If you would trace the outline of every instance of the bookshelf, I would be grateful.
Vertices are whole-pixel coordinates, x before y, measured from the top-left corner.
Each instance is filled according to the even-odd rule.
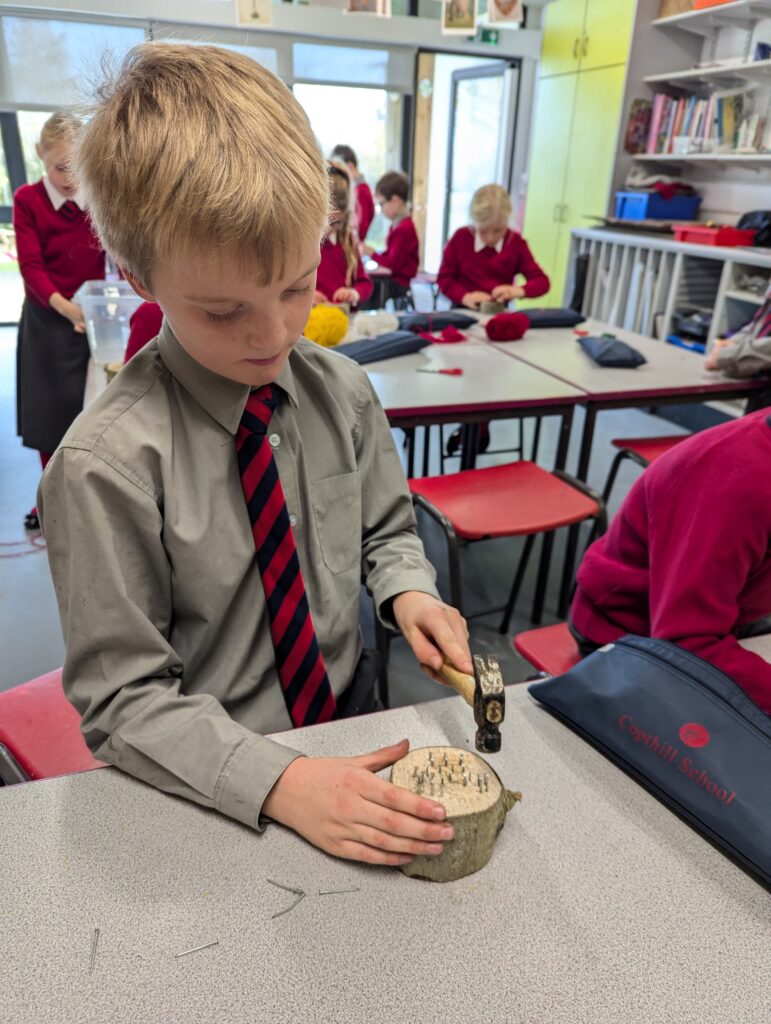
[[[762,18],[771,16],[771,0],[734,0],[734,2],[703,10],[686,12],[666,18],[656,18],[651,22],[655,28],[685,32],[709,38],[713,36],[716,30],[727,28],[745,27],[754,24]]]

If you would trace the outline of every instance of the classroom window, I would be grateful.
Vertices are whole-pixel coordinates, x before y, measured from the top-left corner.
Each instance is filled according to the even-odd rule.
[[[10,183],[8,171],[2,139],[0,135],[0,206],[10,206],[12,202],[12,189]]]
[[[305,110],[324,153],[328,155],[336,144],[345,143],[352,145],[357,155],[360,169],[373,191],[378,178],[389,169],[401,168],[401,135],[403,108],[401,95],[382,89],[332,85],[296,84],[293,89],[296,97]],[[388,226],[384,218],[378,216],[369,231],[368,240],[374,246],[383,245]]]
[[[0,49],[4,49],[4,66],[0,80],[0,103],[12,108],[47,109],[81,103],[90,95],[93,84],[102,78],[101,62],[104,55],[119,61],[131,47],[145,41],[144,28],[42,18],[5,16],[0,19]]]

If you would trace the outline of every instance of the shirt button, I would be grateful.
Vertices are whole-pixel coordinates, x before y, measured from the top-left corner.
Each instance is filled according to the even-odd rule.
[[[289,516],[289,520],[290,526],[294,528],[297,522],[297,518],[294,514],[290,514]]]
[[[269,435],[269,443],[271,447],[276,448],[280,445],[281,441],[280,437],[277,433],[273,433]]]

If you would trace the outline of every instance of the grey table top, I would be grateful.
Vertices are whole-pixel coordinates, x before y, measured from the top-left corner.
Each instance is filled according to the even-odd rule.
[[[473,339],[465,342],[431,345],[417,353],[367,364],[365,368],[383,407],[391,420],[401,417],[485,412],[554,405],[572,405],[585,399],[583,392],[551,374],[526,363],[509,359],[481,340]],[[435,369],[458,368],[464,370],[462,376],[417,372],[421,369]]]
[[[648,1024],[767,1024],[771,1017],[771,900],[766,890],[612,765],[533,702],[523,687],[510,687],[502,753],[489,758],[507,786],[523,790],[523,802],[512,811],[487,868],[459,882],[437,885],[327,857],[279,826],[262,835],[107,769],[0,790],[0,909],[0,1001],[4,1019],[19,1024],[110,1024],[339,1022],[343,1024],[451,1024],[484,1021],[518,1024]],[[409,736],[414,745],[474,743],[472,713],[457,697],[292,733],[292,743],[311,754],[350,754]],[[309,893],[292,913],[271,919],[292,898],[264,881],[269,877]],[[217,939],[219,945],[177,960],[176,953]],[[94,973],[89,972],[93,928],[101,930]],[[359,892],[318,897],[318,889],[352,887]]]
[[[647,363],[632,369],[599,367],[583,352],[572,329],[531,330],[521,341],[491,343],[495,349],[545,372],[551,373],[584,392],[591,399],[619,399],[691,394],[704,395],[729,391],[752,391],[763,385],[756,380],[733,380],[721,374],[705,370],[702,355],[616,327],[590,320],[578,326],[597,335],[607,331],[632,345],[646,357]]]

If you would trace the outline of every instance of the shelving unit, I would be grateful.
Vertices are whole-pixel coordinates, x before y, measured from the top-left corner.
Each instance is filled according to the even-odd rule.
[[[758,61],[742,61],[738,63],[717,63],[685,70],[648,75],[643,79],[646,84],[655,86],[664,85],[690,92],[702,85],[706,90],[713,85],[728,87],[749,82],[763,82],[767,80],[771,85],[771,59]]]
[[[724,297],[728,300],[732,300],[753,306],[760,306],[763,302],[763,297],[752,292],[739,290],[727,290]]]
[[[771,17],[771,2],[767,0],[734,0],[734,2],[720,5],[718,7],[686,12],[666,18],[655,18],[652,22],[654,28],[686,32],[702,36],[711,37],[716,29],[742,27],[753,24],[764,17]]]
[[[709,153],[705,154],[693,153],[684,155],[676,154],[643,154],[635,155],[633,159],[637,162],[644,163],[700,164],[731,165],[749,167],[766,165],[771,164],[771,153]]]

